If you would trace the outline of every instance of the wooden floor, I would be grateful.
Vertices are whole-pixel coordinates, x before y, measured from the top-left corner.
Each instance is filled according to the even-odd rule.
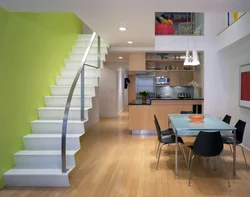
[[[82,138],[82,149],[78,153],[76,157],[77,166],[70,176],[71,184],[71,188],[6,188],[0,191],[0,197],[94,197],[164,197],[214,197],[224,197],[228,196],[235,197],[250,197],[250,172],[246,171],[241,152],[238,149],[237,156],[237,176],[232,176],[232,156],[227,146],[224,152],[231,179],[231,188],[228,187],[224,169],[221,161],[218,158],[217,167],[218,171],[214,171],[212,163],[207,165],[203,158],[196,158],[193,168],[193,177],[190,188],[188,185],[188,176],[189,172],[186,170],[184,160],[179,156],[180,162],[179,168],[180,170],[180,175],[177,179],[174,174],[174,145],[164,147],[162,154],[158,171],[155,170],[156,163],[155,150],[155,136],[132,136],[128,129],[128,117],[126,112],[120,114],[118,118],[107,118],[92,126]],[[193,139],[184,138],[185,142],[191,141]],[[250,162],[250,158],[247,154],[248,161]],[[185,152],[189,153],[187,147]]]

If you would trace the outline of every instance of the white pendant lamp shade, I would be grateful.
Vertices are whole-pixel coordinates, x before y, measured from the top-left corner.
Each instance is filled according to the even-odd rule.
[[[198,54],[197,50],[193,50],[192,53],[193,58],[192,65],[195,66],[200,65],[200,63]]]
[[[187,49],[185,57],[184,66],[190,65],[189,64],[189,60],[188,62],[189,58],[189,51]]]
[[[200,65],[200,63],[198,54],[197,50],[192,50],[192,51],[191,55],[190,53],[187,49],[184,63],[184,66],[195,66]]]

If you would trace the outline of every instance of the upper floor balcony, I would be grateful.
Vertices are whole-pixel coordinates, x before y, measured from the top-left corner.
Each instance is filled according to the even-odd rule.
[[[203,36],[204,34],[204,13],[178,12],[156,12],[155,15],[155,35],[196,35]]]

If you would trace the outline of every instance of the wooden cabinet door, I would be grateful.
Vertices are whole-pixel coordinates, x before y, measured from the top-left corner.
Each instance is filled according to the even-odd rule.
[[[133,53],[129,55],[129,71],[144,71],[146,67],[146,54],[144,53]]]
[[[170,80],[170,85],[173,86],[180,86],[181,84],[181,72],[169,72]]]
[[[188,85],[193,79],[193,72],[182,72],[181,77],[181,85],[184,86],[188,86]]]

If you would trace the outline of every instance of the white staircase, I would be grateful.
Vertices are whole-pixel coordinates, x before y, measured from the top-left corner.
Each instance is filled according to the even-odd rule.
[[[10,170],[4,174],[4,179],[7,186],[38,186],[61,187],[65,187],[70,186],[68,175],[75,166],[75,160],[74,155],[81,148],[79,138],[85,133],[84,124],[88,119],[88,111],[92,106],[92,99],[95,95],[95,87],[98,86],[98,78],[100,75],[100,69],[97,69],[85,66],[85,117],[86,121],[81,121],[80,116],[80,102],[81,104],[80,79],[77,84],[71,104],[67,129],[66,152],[66,167],[69,169],[67,173],[62,173],[61,168],[61,143],[62,121],[67,97],[72,83],[76,73],[80,66],[80,64],[87,46],[89,43],[91,36],[90,34],[83,34],[78,36],[78,39],[75,46],[73,46],[72,51],[69,55],[69,60],[65,60],[65,67],[61,69],[61,76],[56,76],[56,86],[51,86],[51,96],[45,96],[45,107],[38,109],[40,120],[31,121],[32,130],[32,134],[23,137],[23,140],[25,149],[14,154],[14,159],[16,164],[15,168]],[[86,62],[86,64],[97,66],[98,45],[96,38],[93,44]],[[102,40],[101,41],[101,69],[104,63],[108,45]]]

